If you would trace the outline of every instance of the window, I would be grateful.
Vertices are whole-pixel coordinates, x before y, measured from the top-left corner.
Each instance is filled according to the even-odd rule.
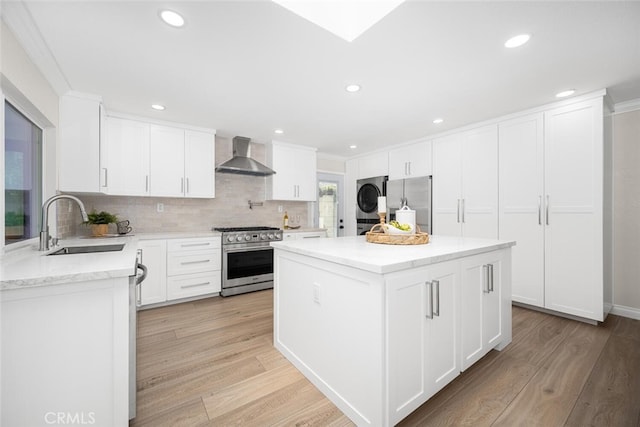
[[[5,104],[5,245],[29,239],[38,236],[38,228],[40,209],[42,202],[42,130],[7,102]]]

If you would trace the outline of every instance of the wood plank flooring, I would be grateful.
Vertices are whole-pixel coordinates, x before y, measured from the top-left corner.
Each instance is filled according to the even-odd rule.
[[[351,422],[283,357],[272,345],[272,291],[262,291],[228,298],[213,298],[139,312],[138,347],[138,414],[130,426],[354,426]],[[521,308],[513,307],[513,343],[500,353],[494,350],[402,421],[399,426],[591,426],[640,427],[640,321],[614,316],[598,327]]]

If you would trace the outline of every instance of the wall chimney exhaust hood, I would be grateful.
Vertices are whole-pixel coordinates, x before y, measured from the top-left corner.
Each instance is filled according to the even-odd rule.
[[[233,147],[233,157],[229,160],[221,164],[216,168],[216,172],[248,175],[257,176],[267,176],[275,174],[275,171],[255,160],[249,157],[249,150],[250,138],[237,136],[232,139]]]

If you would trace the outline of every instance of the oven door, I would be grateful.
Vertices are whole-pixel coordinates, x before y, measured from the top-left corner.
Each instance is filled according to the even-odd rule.
[[[229,247],[223,248],[222,284],[222,288],[228,288],[256,283],[273,281],[273,248],[268,245],[253,247]]]

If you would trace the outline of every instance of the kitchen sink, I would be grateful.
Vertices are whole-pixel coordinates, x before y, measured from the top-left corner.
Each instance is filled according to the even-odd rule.
[[[48,254],[49,255],[58,255],[75,254],[92,253],[107,252],[120,251],[124,248],[125,244],[111,244],[107,245],[101,245],[79,246],[73,246],[63,247]]]

